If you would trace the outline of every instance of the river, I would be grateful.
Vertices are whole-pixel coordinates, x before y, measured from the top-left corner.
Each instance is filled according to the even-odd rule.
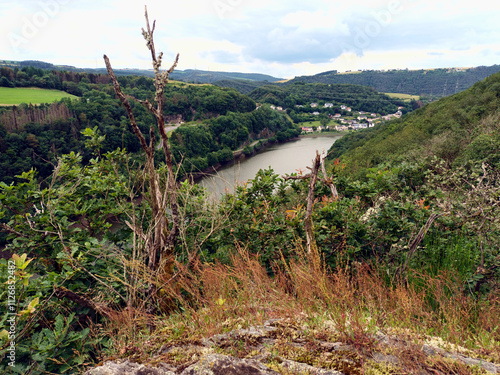
[[[306,167],[311,166],[317,149],[320,152],[327,152],[331,146],[341,135],[336,136],[328,135],[309,136],[301,137],[296,140],[280,144],[276,144],[268,147],[251,157],[224,167],[214,174],[203,178],[198,183],[206,188],[213,193],[214,197],[219,197],[227,191],[233,192],[236,183],[241,183],[254,178],[257,172],[261,169],[268,169],[270,166],[278,175],[290,174],[301,170],[306,171]]]

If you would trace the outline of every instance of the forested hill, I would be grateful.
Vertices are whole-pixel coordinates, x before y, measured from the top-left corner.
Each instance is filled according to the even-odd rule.
[[[372,168],[381,163],[395,165],[400,162],[413,162],[430,157],[436,157],[443,160],[451,167],[466,163],[485,162],[496,168],[500,168],[500,73],[496,73],[461,93],[441,99],[398,119],[374,128],[350,134],[337,141],[330,150],[330,156],[333,160],[339,157],[349,166],[348,170],[363,175],[367,168]]]
[[[227,81],[255,83],[262,82],[273,82],[281,80],[283,78],[277,78],[269,75],[257,73],[224,72],[218,71],[210,71],[194,69],[187,69],[185,70],[176,70],[169,75],[172,80],[177,80],[192,83],[214,83],[218,81]],[[8,67],[13,69],[17,68],[20,69],[29,67],[39,69],[62,71],[67,71],[77,73],[100,74],[107,75],[106,68],[78,68],[73,66],[63,65],[56,65],[46,62],[33,60],[17,61],[0,60],[0,66]],[[154,77],[154,73],[152,69],[115,69],[116,76],[133,75],[150,77]],[[230,87],[225,85],[218,85],[223,86]]]
[[[224,79],[213,82],[213,84],[222,87],[233,88],[240,92],[244,94],[248,94],[257,88],[265,85],[269,85],[269,81],[253,81],[241,79]]]
[[[403,113],[414,109],[411,105],[417,106],[416,103],[405,102],[401,100],[393,98],[378,92],[373,89],[359,85],[355,85],[337,84],[333,85],[296,82],[297,83],[284,86],[270,85],[261,86],[248,94],[250,98],[261,103],[268,103],[296,111],[300,110],[301,106],[308,106],[313,102],[317,102],[322,107],[327,103],[333,104],[334,113],[339,111],[339,106],[344,105],[350,107],[356,111],[362,111],[385,114],[396,112],[399,107],[404,107]]]
[[[284,84],[293,84],[297,82],[335,84],[357,84],[372,87],[381,92],[392,93],[402,93],[433,98],[447,96],[460,92],[470,87],[476,82],[480,81],[496,72],[500,71],[500,65],[494,65],[488,67],[484,66],[469,68],[460,68],[420,70],[363,71],[344,73],[337,73],[337,71],[330,71],[311,76],[302,76],[296,77]]]
[[[222,80],[231,80],[253,82],[274,82],[282,79],[268,75],[256,73],[223,72],[215,71],[209,71],[188,69],[184,70],[174,71],[171,76],[173,80],[180,80],[185,82],[204,83],[213,83]]]
[[[0,107],[0,180],[10,184],[16,176],[35,167],[41,178],[49,176],[60,155],[79,151],[86,163],[92,156],[90,149],[85,148],[85,138],[81,133],[87,128],[95,128],[104,137],[100,145],[100,153],[106,153],[122,148],[133,154],[140,150],[140,145],[127,121],[127,114],[116,97],[108,77],[104,75],[51,70],[29,67],[18,69],[2,67],[0,71],[0,84],[15,89],[23,87],[34,87],[63,90],[80,97],[76,100],[64,99],[58,102],[36,106],[26,103],[8,107]],[[234,151],[262,138],[277,141],[296,136],[300,132],[283,114],[263,108],[257,112],[255,101],[235,90],[211,85],[194,85],[182,83],[170,83],[165,90],[166,99],[164,112],[170,125],[186,123],[173,132],[173,149],[176,160],[186,172],[195,171],[232,159]],[[118,79],[125,93],[144,100],[152,100],[155,91],[152,79],[141,76],[120,76]],[[155,119],[140,105],[133,103],[134,113],[139,127],[149,143],[149,128]],[[158,142],[160,134],[154,134]]]

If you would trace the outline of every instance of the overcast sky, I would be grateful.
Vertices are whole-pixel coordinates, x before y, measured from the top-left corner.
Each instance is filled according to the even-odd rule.
[[[40,60],[57,64],[91,68],[104,67],[102,55],[107,54],[115,68],[151,68],[150,61],[140,29],[145,25],[143,5],[147,5],[151,20],[156,19],[155,41],[157,50],[165,53],[165,69],[177,53],[181,53],[178,69],[192,69],[265,73],[278,77],[289,78],[300,75],[308,75],[336,69],[340,71],[366,69],[464,67],[500,64],[500,2],[493,0],[464,1],[460,0],[355,0],[333,1],[311,0],[75,0],[0,0],[0,59],[15,60]]]

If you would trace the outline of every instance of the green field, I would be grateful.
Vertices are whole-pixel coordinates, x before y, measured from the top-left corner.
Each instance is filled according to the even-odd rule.
[[[402,99],[404,101],[418,100],[421,98],[417,95],[412,95],[400,93],[384,93],[387,95],[392,98]]]
[[[35,88],[12,88],[0,87],[0,106],[4,106],[17,105],[21,103],[33,104],[50,103],[54,102],[66,97],[72,98],[76,98],[78,97],[59,90],[54,90]]]

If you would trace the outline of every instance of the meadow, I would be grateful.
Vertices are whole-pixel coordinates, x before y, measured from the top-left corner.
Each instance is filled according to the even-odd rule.
[[[62,91],[36,88],[14,88],[0,87],[0,106],[4,106],[17,105],[23,103],[39,104],[44,103],[51,103],[66,97],[73,98],[78,98],[75,96]]]
[[[404,101],[418,100],[421,98],[417,95],[412,95],[400,93],[384,93],[387,95],[392,98],[396,98],[400,99]]]

